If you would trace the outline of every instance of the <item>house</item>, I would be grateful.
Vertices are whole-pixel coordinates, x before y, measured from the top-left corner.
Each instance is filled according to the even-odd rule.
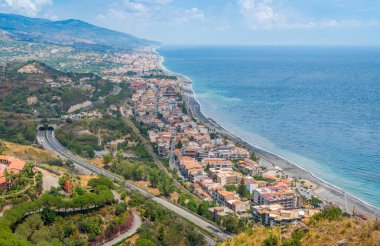
[[[215,182],[219,183],[223,186],[228,185],[236,185],[240,184],[241,180],[243,177],[244,176],[240,173],[228,168],[227,169],[217,168],[212,168],[210,169],[209,170],[210,176],[212,177]]]
[[[229,214],[233,214],[234,212],[230,209],[227,207],[211,207],[213,208],[209,208],[209,210],[212,214],[213,220],[219,223],[223,220],[223,218]]]
[[[12,173],[17,174],[19,173],[25,168],[26,162],[21,160],[14,157],[0,155],[0,188],[1,190],[5,190],[9,189],[10,185],[10,183],[6,180],[5,175],[6,171],[8,173]]]
[[[278,188],[280,187],[267,187],[263,188],[259,188],[254,190],[253,193],[253,203],[259,205],[267,205],[278,204],[282,205],[285,209],[292,209],[299,208],[300,206],[300,198],[298,194],[294,191],[292,190],[282,190]]]
[[[278,225],[283,225],[287,223],[296,223],[306,218],[309,218],[320,211],[316,209],[300,209],[286,210],[282,205],[278,204],[273,204],[271,205],[259,205],[253,207],[253,216],[255,220],[265,225],[271,226]]]
[[[242,215],[246,213],[250,208],[250,204],[249,201],[242,201],[238,199],[233,199],[235,200],[231,200],[227,201],[226,206],[232,210],[236,213],[240,215]]]
[[[223,206],[227,206],[226,205],[229,200],[234,200],[239,199],[239,195],[235,193],[224,190],[219,190],[221,191],[217,191],[214,196],[214,200],[219,204]]]
[[[245,183],[246,189],[250,192],[248,193],[253,194],[253,191],[258,188],[259,188],[258,183],[251,177],[247,177],[243,178],[245,179]]]
[[[260,170],[260,166],[254,161],[250,159],[246,158],[244,160],[240,160],[237,164],[237,167],[242,170],[250,174],[257,172]]]
[[[233,164],[231,161],[223,159],[224,158],[204,158],[202,161],[203,166],[206,168],[217,168],[232,169],[233,165]]]
[[[180,158],[179,163],[179,168],[183,176],[187,179],[193,182],[195,182],[193,181],[199,177],[197,176],[205,177],[205,174],[202,167],[196,159],[186,156],[184,156]]]

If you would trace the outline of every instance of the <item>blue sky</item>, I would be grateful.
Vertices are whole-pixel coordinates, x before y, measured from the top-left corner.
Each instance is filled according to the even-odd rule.
[[[165,44],[187,44],[254,45],[380,45],[380,0],[191,0],[47,0],[0,0],[0,11],[5,12],[58,20],[71,18],[83,20],[99,26],[130,33],[137,36],[159,41]]]

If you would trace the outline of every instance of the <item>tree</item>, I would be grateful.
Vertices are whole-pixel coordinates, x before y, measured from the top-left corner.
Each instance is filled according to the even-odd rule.
[[[49,208],[44,208],[41,213],[41,219],[43,220],[45,225],[49,225],[49,224],[53,223],[56,217],[56,215],[55,211],[54,211]]]
[[[234,185],[225,185],[224,187],[227,191],[231,192],[236,191],[236,186]]]
[[[48,244],[43,244],[46,243],[51,240],[51,233],[50,228],[46,227],[42,227],[42,228],[34,232],[31,238],[31,240],[34,244],[39,245],[50,245]]]
[[[90,158],[94,158],[95,156],[95,151],[92,149],[88,149],[86,152],[87,156]]]
[[[16,142],[20,144],[23,144],[25,142],[25,138],[23,134],[22,133],[18,133],[16,137]]]
[[[83,216],[78,225],[78,229],[82,232],[87,233],[92,233],[96,235],[99,235],[101,232],[101,226],[100,226],[102,222],[101,218],[97,216],[93,217],[87,217]]]
[[[29,239],[33,233],[35,231],[39,229],[43,226],[43,222],[39,214],[35,214],[28,216],[25,220],[25,222],[19,225],[16,230],[15,233],[22,236],[23,237]]]
[[[203,202],[198,205],[197,213],[202,216],[205,216],[209,214],[211,212],[207,209],[209,209],[209,205],[205,202]]]
[[[103,158],[103,163],[107,166],[111,163],[112,159],[112,155],[109,153],[108,153],[104,155]]]
[[[315,208],[321,207],[319,206],[324,202],[318,198],[314,196],[312,196],[311,201],[311,205]]]
[[[260,158],[255,152],[252,152],[250,158],[255,161],[258,162]]]
[[[239,185],[237,189],[237,193],[242,197],[247,197],[249,195],[249,191],[248,191],[244,182],[244,179],[241,179],[241,183]]]
[[[187,232],[187,234],[186,238],[189,243],[189,245],[205,245],[206,243],[204,238],[201,234],[197,232],[193,229]]]
[[[114,188],[114,184],[113,184],[112,180],[104,176],[99,176],[98,178],[94,178],[89,180],[88,183],[88,185],[95,188],[96,187],[100,185],[103,185],[109,188],[109,189],[113,189]]]
[[[124,157],[124,153],[123,149],[119,149],[116,155],[117,162],[120,163],[123,159]]]
[[[278,238],[273,235],[270,235],[269,238],[268,238],[263,242],[263,246],[276,246],[280,243],[279,242]]]
[[[158,173],[157,169],[153,169],[150,171],[149,178],[150,182],[152,187],[155,188],[156,188],[159,182],[159,171]]]
[[[176,146],[177,149],[181,149],[183,146],[182,142],[180,141],[182,140],[179,140]]]
[[[6,148],[6,147],[3,141],[0,139],[0,154],[4,154],[4,152]]]
[[[132,172],[132,179],[136,181],[144,180],[146,175],[145,176],[145,172],[146,174],[144,166],[140,165],[142,166],[138,166],[138,167],[133,169]]]
[[[168,178],[169,177],[164,177],[161,181],[159,185],[158,184],[158,188],[162,194],[163,195],[166,197],[170,196],[171,193],[174,192],[175,188],[175,186],[172,179]]]
[[[224,219],[223,221],[223,225],[226,229],[228,231],[232,233],[237,233],[238,231],[238,219],[236,215],[232,214],[228,214]]]
[[[135,245],[138,246],[155,246],[156,244],[152,241],[148,239],[140,238],[138,240],[137,238]]]
[[[127,210],[127,206],[124,202],[120,202],[122,203],[118,203],[116,206],[115,213],[116,216],[117,214],[117,216],[123,213]]]

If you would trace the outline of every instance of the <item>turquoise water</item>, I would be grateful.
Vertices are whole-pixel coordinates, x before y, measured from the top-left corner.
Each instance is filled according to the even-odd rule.
[[[164,64],[169,70],[186,75],[193,80],[193,89],[205,115],[214,119],[227,129],[254,145],[271,152],[280,155],[306,169],[326,181],[345,190],[349,193],[380,208],[380,48],[338,47],[162,47],[157,51],[165,57]]]

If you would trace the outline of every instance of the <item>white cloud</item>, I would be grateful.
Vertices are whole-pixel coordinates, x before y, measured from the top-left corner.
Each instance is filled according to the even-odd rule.
[[[1,5],[4,9],[5,8],[9,9],[20,14],[23,14],[31,16],[36,16],[43,8],[47,6],[52,5],[52,0],[0,0]]]
[[[324,19],[320,20],[316,19],[310,19],[310,17],[306,17],[301,14],[279,8],[278,5],[274,5],[273,0],[237,0],[238,2],[239,10],[250,28],[254,30],[261,29],[299,29],[322,28],[338,28],[349,27],[372,26],[379,25],[379,23],[375,21],[369,22],[359,21],[354,19],[350,20]]]
[[[239,8],[240,8],[240,12],[245,18],[250,28],[255,29],[261,29],[259,28],[269,29],[281,22],[281,18],[279,14],[271,6],[269,0],[238,0]]]
[[[122,0],[117,3],[110,5],[105,14],[98,15],[98,19],[105,20],[124,20],[146,25],[162,24],[177,25],[192,22],[201,22],[205,20],[205,15],[203,11],[195,7],[191,8],[175,8],[169,5],[173,0]]]

